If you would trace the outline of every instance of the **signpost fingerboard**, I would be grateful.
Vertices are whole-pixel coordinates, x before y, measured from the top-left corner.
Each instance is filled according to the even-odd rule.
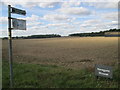
[[[26,11],[24,10],[19,9],[12,7],[11,8],[11,13],[19,14],[24,15],[26,15]]]
[[[12,19],[12,23],[13,29],[26,30],[26,20],[16,19]]]

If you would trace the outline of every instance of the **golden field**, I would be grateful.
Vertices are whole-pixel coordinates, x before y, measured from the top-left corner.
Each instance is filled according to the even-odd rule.
[[[61,38],[55,38],[37,39],[19,39],[13,40],[13,60],[14,62],[25,63],[29,63],[42,64],[49,65],[47,64],[54,65],[63,66],[63,67],[75,69],[86,68],[94,67],[95,64],[115,65],[117,64],[118,58],[118,37],[63,37]],[[8,60],[8,40],[3,40],[2,43],[2,50],[3,60]]]

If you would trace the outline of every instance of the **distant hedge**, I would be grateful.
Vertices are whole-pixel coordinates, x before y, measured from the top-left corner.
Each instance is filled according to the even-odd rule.
[[[13,37],[11,38],[15,39],[29,39],[42,38],[50,38],[61,37],[61,35],[55,34],[47,34],[45,35],[33,35],[25,37],[24,36],[18,37],[19,36]],[[9,39],[6,37],[2,38],[5,39]]]
[[[55,34],[49,34],[47,35],[34,35],[26,37],[24,38],[52,38],[57,37],[61,37],[61,35]]]
[[[79,33],[69,34],[69,36],[76,36],[83,37],[92,36],[90,37],[99,36],[105,36],[105,32],[119,32],[120,30],[120,29],[111,29],[109,30],[97,32],[85,33]]]

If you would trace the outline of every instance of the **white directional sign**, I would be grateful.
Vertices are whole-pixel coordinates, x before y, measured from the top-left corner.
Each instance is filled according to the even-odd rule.
[[[12,19],[12,21],[13,29],[26,30],[26,20],[16,19]]]

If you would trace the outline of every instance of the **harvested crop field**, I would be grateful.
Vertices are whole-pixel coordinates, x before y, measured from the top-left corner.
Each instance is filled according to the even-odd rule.
[[[100,64],[113,65],[117,64],[118,58],[118,37],[64,37],[62,38],[55,38],[37,39],[19,39],[13,40],[13,60],[14,62],[25,63],[30,63],[50,65],[55,65],[62,66],[68,68],[76,69],[85,68],[89,68],[89,69],[94,67],[94,65],[99,63]],[[7,40],[3,40],[3,53],[3,59],[7,60],[8,58],[8,42]]]

